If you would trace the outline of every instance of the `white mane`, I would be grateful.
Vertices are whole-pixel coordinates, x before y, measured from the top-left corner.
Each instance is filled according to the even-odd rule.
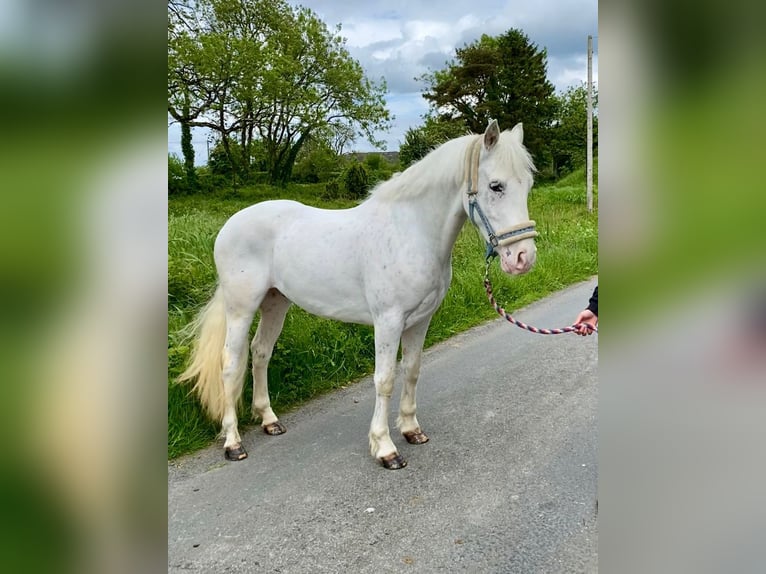
[[[388,180],[380,183],[370,191],[369,196],[385,200],[396,200],[401,198],[417,196],[423,193],[431,186],[450,187],[457,182],[459,186],[464,179],[465,154],[469,144],[481,135],[467,135],[449,141],[434,149],[421,159],[407,168],[404,172],[397,173]],[[502,154],[501,158],[509,164],[514,174],[521,178],[531,178],[535,169],[531,156],[524,146],[517,143],[507,130],[502,132],[495,153]]]

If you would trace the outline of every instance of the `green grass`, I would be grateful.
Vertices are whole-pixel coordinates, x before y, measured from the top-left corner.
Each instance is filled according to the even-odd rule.
[[[199,404],[186,387],[173,384],[175,377],[182,371],[189,352],[179,333],[212,294],[216,280],[212,257],[213,242],[220,227],[235,212],[256,202],[277,197],[295,199],[308,204],[330,208],[351,207],[355,202],[343,200],[329,202],[319,199],[324,186],[320,185],[292,185],[283,191],[261,186],[209,197],[194,196],[170,199],[169,204],[168,270],[169,316],[168,456],[172,459],[207,445],[217,436],[218,425],[205,419]],[[536,220],[539,232],[537,265],[527,275],[511,278],[497,270],[497,262],[493,266],[492,278],[496,299],[510,312],[598,272],[597,243],[597,210],[588,214],[585,204],[584,174],[581,169],[553,186],[533,188],[529,200],[530,216]],[[318,318],[292,306],[269,366],[269,389],[273,408],[278,415],[292,409],[310,399],[347,384],[371,372],[374,365],[373,332],[371,327],[347,324]],[[426,347],[497,316],[487,301],[482,282],[484,270],[484,247],[474,227],[468,224],[458,237],[453,253],[453,281],[445,299],[432,321],[426,340]],[[249,373],[239,422],[244,427],[253,423],[249,413],[252,387]],[[557,325],[539,325],[543,327],[561,327]]]

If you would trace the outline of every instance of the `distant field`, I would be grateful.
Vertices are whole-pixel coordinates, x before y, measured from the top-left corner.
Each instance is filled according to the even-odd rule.
[[[285,190],[262,186],[210,197],[193,196],[169,199],[168,248],[169,331],[168,438],[168,457],[172,459],[207,445],[217,436],[219,426],[205,418],[195,397],[188,395],[189,388],[175,385],[173,381],[183,368],[190,349],[181,343],[179,333],[213,292],[216,279],[212,256],[213,243],[218,230],[233,213],[256,202],[276,198],[292,199],[327,208],[352,207],[354,202],[341,200],[327,202],[320,199],[324,185],[292,185]],[[528,275],[511,278],[498,271],[496,262],[492,277],[497,300],[510,312],[562,288],[598,273],[598,210],[588,214],[585,204],[585,178],[581,169],[551,186],[533,188],[529,201],[530,218],[536,220],[539,233],[537,264]],[[269,389],[274,410],[279,415],[314,397],[346,384],[372,372],[374,357],[372,328],[320,319],[292,306],[269,367]],[[426,340],[428,346],[497,316],[487,302],[482,283],[484,268],[484,247],[473,225],[466,224],[453,250],[453,280],[444,302],[433,318]],[[249,373],[243,404],[249,406],[251,398],[251,377]],[[247,407],[240,412],[241,425],[253,424]]]

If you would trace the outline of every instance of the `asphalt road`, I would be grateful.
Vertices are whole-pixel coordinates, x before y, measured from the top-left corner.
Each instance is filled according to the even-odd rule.
[[[370,377],[281,417],[289,432],[273,438],[255,429],[242,436],[250,458],[234,463],[224,461],[221,444],[169,464],[168,497],[168,572],[339,573],[597,573],[597,335],[582,338],[571,334],[545,336],[526,332],[499,318],[426,351],[418,387],[418,419],[431,442],[410,446],[393,427],[400,386],[395,390],[391,419],[392,437],[409,465],[398,471],[383,470],[369,455],[367,435],[374,404],[374,390]],[[519,319],[542,328],[566,326],[585,305],[596,283],[595,279],[570,287],[513,314]]]

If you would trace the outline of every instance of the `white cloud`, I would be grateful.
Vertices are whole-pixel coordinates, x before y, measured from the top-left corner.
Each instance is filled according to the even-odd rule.
[[[587,81],[587,54],[583,54],[566,58],[549,58],[548,77],[555,87],[557,92],[562,92],[571,86],[577,86]],[[598,79],[598,58],[594,55],[592,63],[592,76],[595,84]]]
[[[347,47],[363,48],[372,44],[401,39],[402,37],[401,23],[395,20],[381,21],[366,19],[351,18],[343,23],[342,29],[340,35],[347,39]]]
[[[449,35],[450,31],[450,27],[446,22],[432,21],[412,20],[404,23],[404,29],[406,30],[408,39],[412,42],[424,42],[431,39],[437,40]]]

